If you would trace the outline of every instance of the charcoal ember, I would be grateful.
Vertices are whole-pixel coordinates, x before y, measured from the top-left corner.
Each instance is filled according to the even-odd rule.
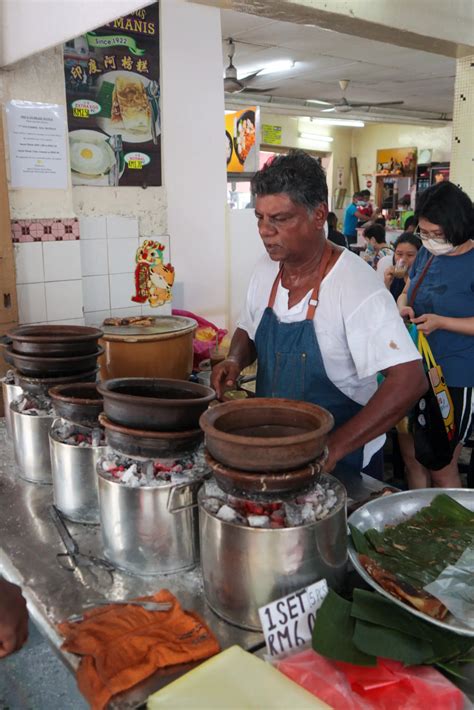
[[[247,524],[246,519],[241,515],[233,508],[226,504],[222,505],[217,513],[217,517],[222,520],[226,522],[231,522],[239,524]]]
[[[44,395],[38,395],[26,394],[16,401],[16,407],[17,411],[23,414],[31,416],[50,417],[54,416],[54,410],[52,406],[52,400]]]
[[[266,515],[250,515],[246,518],[250,527],[263,528],[270,527],[270,517]]]
[[[316,521],[316,513],[315,509],[311,503],[305,503],[301,510],[302,519],[304,524],[311,523]]]
[[[101,428],[92,429],[80,426],[61,418],[58,422],[55,422],[52,432],[55,438],[62,443],[72,446],[76,446],[80,448],[84,448],[102,446],[106,445],[104,432]]]
[[[14,385],[16,384],[15,379],[15,375],[13,370],[8,370],[5,374],[2,381],[6,384],[9,385]]]
[[[217,514],[219,510],[222,506],[222,500],[221,500],[217,498],[207,498],[204,502],[204,506],[207,511],[212,514]]]
[[[283,508],[284,508],[286,525],[288,527],[292,527],[299,526],[303,524],[303,513],[302,515],[303,506],[296,503],[285,502]]]

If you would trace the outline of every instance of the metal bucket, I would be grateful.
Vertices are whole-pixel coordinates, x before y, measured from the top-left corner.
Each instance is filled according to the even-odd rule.
[[[330,588],[337,589],[342,586],[347,560],[346,492],[343,486],[332,476],[326,476],[341,500],[330,514],[322,520],[297,527],[269,529],[247,527],[224,521],[205,511],[202,502],[204,490],[198,494],[199,508],[201,560],[205,594],[208,604],[214,612],[227,621],[245,629],[262,631],[257,609],[279,598],[301,589],[325,577]]]
[[[15,410],[15,402],[9,406],[12,417],[14,449],[16,461],[21,470],[20,477],[29,482],[47,484],[52,484],[51,464],[49,444],[49,431],[54,418],[49,416],[35,416],[24,414]]]
[[[197,494],[201,481],[177,485],[172,483],[158,487],[142,487],[132,488],[111,480],[98,468],[99,500],[101,525],[105,557],[117,567],[137,575],[157,575],[192,569],[199,561]]]
[[[66,518],[74,522],[90,524],[100,524],[98,493],[97,476],[96,470],[98,461],[105,451],[105,446],[80,447],[60,442],[51,430],[49,438],[54,499],[56,505]]]
[[[4,408],[4,413],[7,433],[10,438],[13,438],[13,422],[10,407],[10,403],[20,398],[23,392],[22,388],[20,386],[13,384],[9,384],[2,380],[2,389]]]

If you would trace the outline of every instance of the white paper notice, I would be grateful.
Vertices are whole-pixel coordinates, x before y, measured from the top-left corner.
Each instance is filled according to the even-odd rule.
[[[67,189],[69,171],[66,148],[67,121],[64,107],[56,104],[37,103],[25,101],[13,100],[6,104],[10,167],[11,188]]]
[[[295,649],[311,640],[316,614],[328,592],[327,583],[324,579],[292,594],[275,601],[259,609],[259,614],[269,656],[276,656]]]

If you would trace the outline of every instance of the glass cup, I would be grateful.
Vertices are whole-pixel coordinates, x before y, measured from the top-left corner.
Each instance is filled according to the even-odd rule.
[[[394,272],[394,277],[397,278],[404,278],[407,274],[408,268],[407,264],[401,259],[397,260],[397,261],[395,265]]]

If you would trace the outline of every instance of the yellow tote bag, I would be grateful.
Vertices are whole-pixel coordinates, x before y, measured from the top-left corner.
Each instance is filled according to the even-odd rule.
[[[441,367],[436,363],[426,336],[420,330],[418,333],[418,349],[424,360],[426,365],[427,374],[433,391],[437,399],[449,441],[453,439],[455,431],[453,402],[443,375]]]

